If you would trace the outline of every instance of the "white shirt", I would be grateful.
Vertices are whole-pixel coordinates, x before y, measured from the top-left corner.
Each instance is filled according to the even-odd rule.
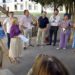
[[[11,23],[10,19],[8,18],[6,18],[3,23],[3,25],[6,25],[6,29],[7,31],[5,32],[10,33],[10,29],[12,24]]]
[[[49,20],[50,21],[50,25],[53,26],[58,26],[60,21],[60,16],[58,15],[54,17],[54,15],[52,15]]]
[[[32,27],[33,27],[31,23],[32,21],[32,20],[31,16],[28,16],[28,17],[24,15],[21,19],[20,21],[20,25],[22,25],[28,29],[32,29]]]

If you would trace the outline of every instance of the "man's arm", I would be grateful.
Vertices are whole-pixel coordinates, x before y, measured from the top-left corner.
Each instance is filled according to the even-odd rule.
[[[3,28],[5,33],[7,31],[6,27],[7,19],[5,19],[3,23]]]
[[[49,25],[49,19],[47,17],[47,22],[46,31],[48,29]]]

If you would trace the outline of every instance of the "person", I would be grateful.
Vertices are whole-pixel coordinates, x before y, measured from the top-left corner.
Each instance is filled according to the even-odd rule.
[[[52,45],[52,38],[54,34],[53,46],[55,46],[57,41],[57,34],[59,27],[60,18],[58,9],[54,9],[54,14],[50,17],[49,22],[50,20],[50,30],[49,35],[50,33],[49,37],[49,41],[50,39],[49,44],[50,45]]]
[[[10,47],[10,32],[11,24],[11,20],[12,20],[14,16],[14,12],[9,12],[8,16],[9,17],[5,19],[3,23],[3,27],[5,32],[7,34],[7,38],[8,42],[7,40],[8,50]]]
[[[36,39],[37,43],[37,46],[44,45],[45,38],[45,34],[48,27],[49,21],[47,17],[46,18],[47,13],[45,12],[44,11],[40,17],[39,16],[38,23],[38,27],[37,40]]]
[[[60,23],[60,31],[61,29],[60,34],[60,39],[59,48],[56,49],[62,49],[60,48],[65,49],[67,48],[67,44],[71,31],[72,24],[70,20],[69,19],[69,14],[67,12],[65,15],[64,13],[64,18]]]
[[[31,42],[32,36],[32,28],[35,26],[32,25],[32,21],[35,20],[31,14],[30,14],[28,10],[24,10],[24,14],[22,18],[20,20],[20,28],[23,32],[25,36],[29,39],[29,42],[28,43],[24,43],[24,49],[25,49],[29,46],[33,46]]]
[[[72,48],[75,48],[75,24],[74,22],[73,29],[73,37],[72,44]]]
[[[69,75],[69,74],[67,70],[63,64],[62,64],[60,60],[53,56],[50,57],[50,56],[42,54],[38,55],[40,56],[37,56],[32,67],[28,73],[27,75]]]
[[[11,39],[9,53],[9,58],[12,64],[13,63],[19,63],[20,61],[19,60],[21,56],[22,50],[22,42],[20,38],[17,36],[22,33],[21,32],[19,28],[18,21],[18,19],[16,17],[12,19],[12,25],[10,29],[10,37]]]
[[[0,37],[2,40],[5,36],[5,33],[3,29],[3,27],[1,21],[0,22]]]
[[[1,21],[0,22],[0,46],[1,58],[0,56],[1,61],[1,65],[0,65],[2,68],[3,61],[3,57],[5,54],[5,57],[8,57],[8,48],[6,46],[5,41],[5,37],[6,37],[5,33],[3,29],[3,25]]]

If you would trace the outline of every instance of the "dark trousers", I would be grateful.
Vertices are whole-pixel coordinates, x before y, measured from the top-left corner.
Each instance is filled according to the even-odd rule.
[[[11,34],[7,33],[7,42],[8,50],[10,47],[10,35]]]
[[[53,44],[55,47],[57,40],[57,38],[58,26],[51,26],[50,29],[50,33],[49,31],[50,35],[49,39],[50,41],[49,42],[51,46],[52,43],[52,39],[54,34],[54,37],[53,41],[54,39]]]

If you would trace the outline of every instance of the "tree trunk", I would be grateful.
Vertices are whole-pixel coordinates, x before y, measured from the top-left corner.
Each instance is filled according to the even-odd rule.
[[[66,13],[68,13],[69,9],[68,8],[68,4],[65,4]]]
[[[75,1],[73,4],[73,10],[72,15],[73,13],[72,18],[73,22],[75,22]]]
[[[54,0],[54,9],[56,9],[57,8],[56,3]]]
[[[43,6],[41,6],[41,13],[43,13]]]

